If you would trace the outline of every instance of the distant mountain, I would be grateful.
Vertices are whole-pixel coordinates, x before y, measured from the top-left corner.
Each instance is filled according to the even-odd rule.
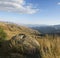
[[[42,33],[60,33],[60,25],[49,25],[51,26],[43,25],[33,25],[35,26],[30,27],[32,26],[28,26],[31,28],[37,30]]]
[[[31,27],[29,28],[35,27],[39,27],[40,25],[40,27],[44,26],[48,26],[49,25],[40,24],[42,25],[38,24],[21,24],[24,26]]]

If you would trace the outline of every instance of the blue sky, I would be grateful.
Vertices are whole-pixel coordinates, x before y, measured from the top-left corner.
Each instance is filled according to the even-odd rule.
[[[40,24],[53,25],[60,24],[60,0],[10,0],[12,1],[6,0],[1,0],[0,3],[0,21],[5,21],[12,22],[20,24],[22,23],[23,24]]]

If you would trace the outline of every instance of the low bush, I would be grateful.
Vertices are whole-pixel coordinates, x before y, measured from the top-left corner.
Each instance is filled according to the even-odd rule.
[[[1,27],[0,29],[0,42],[4,41],[6,39],[7,35]]]

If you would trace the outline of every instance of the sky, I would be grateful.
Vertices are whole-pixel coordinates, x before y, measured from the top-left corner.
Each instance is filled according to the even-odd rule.
[[[15,22],[13,23],[24,24],[39,24],[52,25],[60,24],[60,0],[0,0],[0,21]]]

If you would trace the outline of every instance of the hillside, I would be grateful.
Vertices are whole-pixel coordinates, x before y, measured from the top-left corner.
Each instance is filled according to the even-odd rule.
[[[41,33],[40,33],[37,31],[23,26],[11,23],[0,22],[0,28],[2,28],[3,30],[0,29],[1,33],[0,31],[0,57],[3,58],[60,58],[60,35],[52,34],[50,35],[46,34],[42,36]],[[6,37],[2,34],[5,34],[6,32],[7,36]],[[3,40],[1,41],[2,38],[6,40]],[[3,35],[4,37],[2,37]]]
[[[9,39],[13,36],[21,33],[22,34],[26,34],[32,36],[33,38],[35,34],[39,34],[39,32],[35,30],[33,30],[29,28],[16,24],[12,23],[0,22],[0,26],[3,30],[4,28],[4,30],[7,34],[7,38]]]
[[[23,27],[23,26],[11,23],[0,22],[0,57],[3,58],[37,58],[41,57],[40,54],[40,48],[39,50],[40,46],[38,42],[35,38],[37,34],[40,34],[38,31],[30,29],[31,28]],[[1,36],[1,34],[2,34],[2,35]],[[6,34],[6,35],[5,36],[5,34]]]
[[[60,25],[46,26],[41,26],[37,25],[39,26],[35,26],[29,27],[40,32],[42,34],[40,35],[39,35],[37,39],[40,44],[40,49],[42,57],[43,58],[60,58]]]

